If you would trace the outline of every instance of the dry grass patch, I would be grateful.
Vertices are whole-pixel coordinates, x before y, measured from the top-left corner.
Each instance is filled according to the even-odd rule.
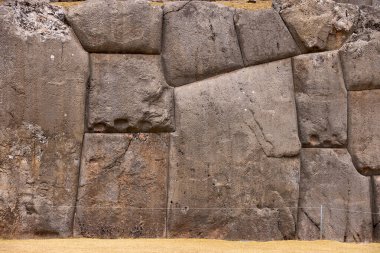
[[[285,241],[263,242],[250,242],[213,240],[199,239],[117,239],[113,240],[99,239],[49,239],[45,240],[0,240],[0,253],[6,253],[96,253],[197,253],[270,253],[380,253],[380,244],[364,244],[342,243],[331,241]]]
[[[60,6],[66,8],[68,8],[72,6],[75,6],[79,4],[83,3],[83,1],[78,1],[74,2],[56,2],[50,3],[51,5]]]
[[[238,9],[257,10],[264,9],[268,9],[272,8],[272,1],[270,0],[259,0],[255,3],[248,3],[248,1],[244,0],[239,0],[235,1],[216,1],[226,6]]]

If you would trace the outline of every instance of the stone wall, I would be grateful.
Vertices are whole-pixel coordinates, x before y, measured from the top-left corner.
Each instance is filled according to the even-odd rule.
[[[254,11],[227,7],[217,3],[190,1],[166,2],[162,6],[142,0],[95,0],[87,1],[64,10],[42,1],[6,1],[0,8],[0,221],[0,238],[62,237],[97,237],[101,238],[138,237],[191,237],[245,240],[319,239],[321,232],[324,239],[358,242],[380,240],[380,97],[380,23],[379,10],[369,4],[360,6],[326,0],[274,0],[272,9]],[[322,205],[325,217],[321,225],[320,209]]]

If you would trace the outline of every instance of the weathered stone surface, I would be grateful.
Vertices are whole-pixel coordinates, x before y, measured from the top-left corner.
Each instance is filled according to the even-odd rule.
[[[374,0],[333,0],[336,2],[341,3],[345,3],[359,5],[372,5],[372,1]]]
[[[290,59],[247,68],[181,87],[175,89],[176,103],[176,132],[171,134],[169,198],[168,237],[195,237],[258,240],[287,239],[294,238],[295,234],[296,209],[287,207],[296,207],[298,198],[299,159],[295,157],[300,149],[297,131],[295,105],[292,84],[292,77]]]
[[[373,212],[375,213],[373,217],[374,225],[373,223],[374,229],[374,241],[379,242],[380,242],[380,176],[374,176],[372,180],[373,184],[373,193],[372,197],[374,198],[374,207]]]
[[[75,222],[75,235],[79,236],[108,238],[125,237],[160,237],[164,235],[166,216],[166,186],[168,163],[169,141],[169,134],[85,134],[81,165],[81,173]]]
[[[243,10],[236,10],[235,19],[235,25],[245,65],[253,65],[291,57],[300,53],[299,49],[287,28],[278,13],[272,9],[268,10],[255,11]]]
[[[353,165],[349,154],[346,149],[308,149],[302,149],[301,156],[301,162],[300,197],[297,230],[298,238],[304,240],[315,240],[320,238],[320,211],[319,206],[323,205],[324,210],[323,215],[322,233],[324,239],[351,242],[367,242],[372,240],[372,226],[370,196],[370,192],[369,178],[359,174]]]
[[[189,2],[177,2],[165,4],[164,9],[163,59],[166,79],[170,85],[177,86],[203,79],[223,72],[227,72],[244,66],[234,26],[233,13],[229,8],[212,3],[204,2]]]
[[[69,137],[63,133],[52,134],[48,135],[35,125],[25,123],[21,126],[16,128],[1,128],[0,137],[0,237],[9,238],[44,236],[50,237],[55,236],[67,237],[72,235],[72,224],[77,187],[79,169],[80,145],[75,139]]]
[[[363,5],[359,7],[360,9],[360,13],[358,23],[354,33],[351,36],[344,46],[340,49],[340,54],[346,85],[348,90],[355,90],[380,89],[380,73],[373,68],[380,64],[380,14],[379,9],[372,6],[367,6]]]
[[[88,126],[90,130],[98,132],[143,132],[174,131],[174,113],[173,88],[168,86],[165,81],[161,68],[160,57],[152,55],[123,55],[101,54],[91,54],[91,66],[92,72],[89,95]]]
[[[330,50],[339,49],[354,30],[359,16],[359,7],[352,5],[336,3],[330,0],[322,0],[318,1],[312,0],[278,0],[274,2],[276,9],[280,10],[280,14],[284,20],[285,23],[303,52]]]
[[[380,0],[372,0],[372,5],[376,7],[380,7]]]
[[[60,14],[54,6],[49,12],[53,13],[48,17],[46,23],[37,21],[46,19],[38,18],[38,13],[46,11],[46,4],[26,5],[19,5],[13,6],[0,6],[0,56],[0,109],[0,127],[9,127],[20,124],[24,121],[39,125],[47,134],[67,133],[73,136],[79,141],[81,140],[84,126],[84,112],[86,83],[88,78],[88,54],[84,51],[74,35],[67,26],[55,16]]]
[[[70,8],[66,17],[84,47],[88,52],[105,53],[130,53],[159,54],[161,47],[162,13],[162,9],[157,6],[151,6],[148,1],[138,0],[130,0],[126,1],[114,0],[91,0]]]
[[[88,76],[88,55],[61,18],[62,10],[42,2],[34,2],[19,1],[0,6],[0,123],[0,237],[71,236],[72,220],[78,180],[80,150],[84,127],[85,90]]]
[[[365,175],[372,175],[376,174],[380,175],[380,124],[379,126],[380,118],[380,90],[370,90],[366,91],[350,91],[348,98],[348,107],[349,111],[348,122],[349,127],[348,136],[348,149],[352,157],[355,166],[359,172]]]
[[[298,56],[293,59],[293,65],[294,81],[300,138],[302,144],[306,147],[340,147],[346,145],[347,135],[347,93],[337,51],[309,54]]]

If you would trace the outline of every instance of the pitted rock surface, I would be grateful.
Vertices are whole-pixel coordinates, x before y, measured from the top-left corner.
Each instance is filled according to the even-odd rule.
[[[165,229],[166,207],[166,187],[168,163],[169,141],[169,134],[85,134],[81,163],[81,175],[79,183],[79,189],[77,207],[75,218],[75,232],[76,236],[109,238],[130,237],[163,237]]]
[[[344,82],[343,75],[337,50],[328,52],[316,53],[303,55],[293,58],[294,87],[296,96],[297,111],[300,137],[302,144],[306,147],[342,147],[346,145],[347,137],[347,93]]]
[[[126,1],[114,0],[91,0],[70,8],[66,16],[67,20],[74,30],[83,46],[88,52],[97,53],[128,53],[159,54],[161,50],[162,9],[157,6],[151,6],[147,1],[141,0],[130,0]]]
[[[91,64],[92,74],[89,92],[88,126],[91,131],[98,132],[169,132],[174,131],[174,105],[173,88],[167,85],[163,75],[159,56],[151,55],[142,55],[100,54],[91,54]]]

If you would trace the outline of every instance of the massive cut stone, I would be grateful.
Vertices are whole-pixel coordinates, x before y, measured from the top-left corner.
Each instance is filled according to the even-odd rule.
[[[92,72],[89,95],[88,126],[90,130],[98,132],[166,132],[174,130],[174,113],[173,88],[168,86],[165,81],[161,68],[160,57],[152,55],[123,55],[101,54],[91,54],[91,66]]]
[[[339,49],[354,30],[359,16],[359,7],[357,6],[346,4],[341,4],[328,0],[322,0],[318,1],[312,0],[278,0],[274,2],[276,9],[280,10],[280,14],[285,22],[285,23],[303,52],[330,50]]]
[[[294,82],[301,143],[307,147],[340,147],[346,145],[347,135],[347,93],[337,51],[330,51],[332,52],[317,53],[298,56],[293,59],[293,64]]]
[[[349,154],[346,149],[309,149],[302,149],[301,156],[301,168],[300,195],[297,231],[298,238],[302,240],[316,240],[320,238],[321,219],[319,206],[323,205],[323,209],[322,231],[323,239],[334,240],[349,242],[367,242],[372,240],[372,227],[369,178],[359,174],[353,165]]]
[[[42,2],[33,2],[19,1],[0,6],[0,130],[0,236],[14,238],[40,236],[71,236],[73,213],[77,188],[81,142],[84,129],[85,91],[88,74],[88,55],[63,21],[63,12],[59,9]]]
[[[291,57],[300,53],[298,47],[278,13],[272,9],[268,10],[255,11],[243,10],[237,9],[235,16],[235,23],[237,32],[245,65],[252,65],[281,59]]]
[[[377,31],[355,37],[354,40],[344,45],[340,51],[340,55],[346,84],[348,90],[357,90],[380,89],[380,73],[379,69],[380,63],[380,29]]]
[[[374,241],[379,242],[380,242],[380,176],[374,176],[373,179],[373,193],[372,197],[374,198],[374,209],[372,210],[374,213],[373,219],[374,223],[373,225],[374,229]]]
[[[168,229],[168,237],[196,237],[254,240],[292,239],[295,235],[296,210],[298,198],[299,159],[295,156],[299,153],[300,145],[297,134],[297,126],[290,59],[247,68],[175,89],[176,103],[176,123],[178,127],[175,133],[171,134],[169,198]]]
[[[66,16],[68,21],[80,40],[84,48],[89,52],[104,53],[130,53],[159,54],[161,47],[162,11],[160,7],[150,5],[148,1],[140,0],[130,0],[126,1],[114,0],[91,0],[70,8]]]
[[[81,165],[81,173],[75,222],[75,235],[79,236],[108,238],[127,237],[160,237],[164,236],[166,217],[166,191],[169,144],[169,134],[85,134]]]
[[[166,79],[171,86],[179,86],[215,75],[223,72],[227,72],[244,66],[234,26],[233,13],[229,8],[212,3],[204,2],[193,2],[177,2],[165,4],[164,10],[163,59],[165,70]]]
[[[366,91],[350,91],[348,98],[348,106],[349,112],[348,123],[350,127],[348,129],[348,149],[352,157],[355,166],[359,172],[365,175],[380,175],[380,123],[380,90],[370,90]]]

